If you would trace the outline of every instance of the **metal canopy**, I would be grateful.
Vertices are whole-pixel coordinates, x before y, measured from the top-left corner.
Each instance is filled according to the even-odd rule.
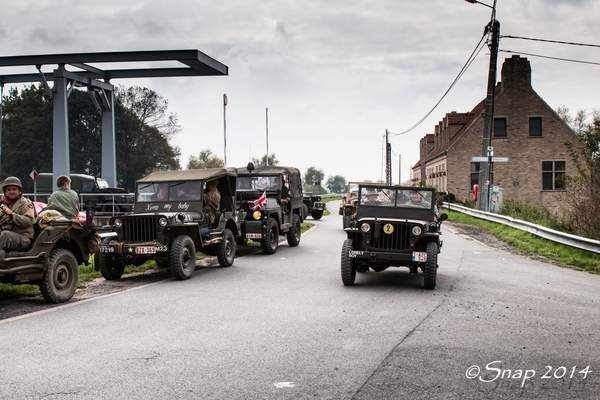
[[[228,67],[203,53],[197,50],[167,50],[165,51],[109,52],[97,53],[84,53],[16,56],[0,57],[0,67],[59,65],[69,65],[81,69],[77,74],[90,79],[102,79],[106,80],[124,78],[143,78],[166,77],[228,75]],[[97,66],[91,66],[87,64],[116,63],[156,62],[174,62],[178,62],[188,67],[129,69],[101,69]],[[0,83],[21,83],[37,81],[41,78],[39,73],[26,74],[0,75]],[[44,73],[45,79],[49,81],[54,79],[54,73]]]
[[[70,173],[67,97],[74,86],[87,86],[92,92],[98,92],[102,110],[102,175],[112,187],[117,187],[113,96],[114,86],[108,82],[112,79],[133,78],[147,78],[228,75],[228,67],[203,53],[197,50],[161,50],[153,51],[113,52],[31,55],[0,57],[0,67],[23,67],[32,66],[37,69],[38,73],[29,73],[0,75],[0,87],[7,83],[23,83],[41,81],[49,91],[53,100],[54,113],[53,130],[53,170],[54,180],[60,175]],[[151,62],[178,62],[184,66],[177,67],[116,69],[106,69],[97,64],[124,63],[148,63]],[[41,70],[43,65],[58,65],[50,74]],[[54,90],[48,89],[47,81],[54,81]],[[76,68],[76,70],[68,71],[66,65]],[[0,147],[2,127],[0,118]],[[0,111],[2,102],[0,97]]]

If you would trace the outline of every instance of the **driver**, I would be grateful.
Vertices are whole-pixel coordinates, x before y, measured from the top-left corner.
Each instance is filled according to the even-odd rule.
[[[366,199],[363,199],[362,204],[369,205],[375,205],[379,203],[378,200],[378,194],[376,191],[372,190],[371,190],[366,193]]]

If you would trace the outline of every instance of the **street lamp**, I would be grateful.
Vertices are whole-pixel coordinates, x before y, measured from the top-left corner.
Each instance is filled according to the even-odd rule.
[[[487,89],[487,96],[485,102],[485,113],[484,128],[482,146],[482,157],[487,157],[488,162],[480,163],[479,185],[483,188],[483,196],[478,197],[478,209],[490,212],[491,188],[493,183],[491,174],[493,150],[492,145],[492,134],[494,110],[494,96],[496,81],[497,59],[498,55],[500,24],[496,19],[496,4],[497,0],[494,0],[493,6],[486,4],[476,0],[464,0],[470,3],[483,5],[492,9],[492,13],[490,22],[485,28],[485,33],[491,33],[492,35],[490,46],[490,58]]]

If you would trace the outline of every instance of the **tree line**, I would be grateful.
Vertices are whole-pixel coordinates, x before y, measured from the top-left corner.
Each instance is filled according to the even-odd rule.
[[[181,130],[176,114],[168,112],[168,101],[148,88],[117,86],[114,94],[115,139],[118,185],[130,191],[134,190],[135,181],[155,170],[180,169],[180,148],[170,144],[170,139]],[[53,172],[53,108],[52,101],[43,85],[31,85],[20,91],[12,87],[2,101],[2,130],[1,179],[11,176],[19,177],[26,192],[33,192],[33,181],[28,177],[32,170],[39,172]],[[91,97],[86,91],[75,89],[69,95],[68,104],[69,150],[71,172],[101,176],[102,117]]]

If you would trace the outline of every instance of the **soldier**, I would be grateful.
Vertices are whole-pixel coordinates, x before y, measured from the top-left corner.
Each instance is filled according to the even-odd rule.
[[[7,250],[26,250],[30,248],[34,233],[34,225],[36,218],[34,206],[30,200],[22,196],[23,191],[20,180],[16,177],[9,177],[4,180],[3,189],[3,195],[0,206],[1,210],[0,219],[0,249]]]
[[[206,182],[206,190],[203,195],[204,207],[204,211],[205,215],[208,219],[210,225],[214,224],[218,217],[220,213],[220,201],[221,197],[219,192],[217,189],[218,180],[213,180]]]
[[[77,217],[79,213],[80,204],[77,192],[71,189],[71,179],[65,175],[61,175],[57,178],[56,182],[58,190],[51,195],[48,200],[48,205],[41,211],[51,210],[55,210],[68,219],[78,218]]]

